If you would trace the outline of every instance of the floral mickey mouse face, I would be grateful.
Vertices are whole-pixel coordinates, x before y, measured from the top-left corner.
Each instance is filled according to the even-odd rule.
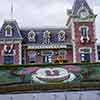
[[[32,80],[36,82],[43,83],[47,83],[55,81],[54,82],[60,81],[58,82],[66,82],[74,80],[76,77],[73,73],[69,73],[66,69],[62,68],[39,68],[41,69],[37,70],[35,74],[33,72],[32,76]]]

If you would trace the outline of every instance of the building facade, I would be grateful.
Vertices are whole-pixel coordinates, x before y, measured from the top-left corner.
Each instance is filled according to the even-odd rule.
[[[87,0],[75,0],[73,5],[72,9],[67,10],[67,12],[68,16],[69,16],[65,26],[67,27],[63,28],[36,28],[24,29],[20,29],[16,21],[14,20],[8,20],[4,21],[4,23],[1,28],[0,35],[0,64],[30,64],[37,63],[35,64],[50,63],[70,63],[75,62],[73,63],[88,62],[96,62],[98,58],[97,57],[97,48],[96,41],[95,24],[95,20],[96,16],[91,9],[86,1]]]

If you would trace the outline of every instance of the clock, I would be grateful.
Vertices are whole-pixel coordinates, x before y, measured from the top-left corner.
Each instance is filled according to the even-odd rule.
[[[81,11],[80,14],[80,18],[85,19],[83,18],[87,18],[88,14],[85,10],[83,11]]]

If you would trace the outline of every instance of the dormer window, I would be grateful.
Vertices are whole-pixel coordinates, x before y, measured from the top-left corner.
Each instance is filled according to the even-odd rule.
[[[89,40],[88,34],[88,30],[89,30],[87,26],[81,26],[80,28],[81,38],[82,39],[80,39],[82,43],[84,42],[88,42]]]
[[[51,41],[51,32],[49,32],[48,30],[44,32],[43,36],[44,42],[45,44],[49,44]]]
[[[12,36],[12,26],[8,25],[5,27],[5,36],[10,37]]]
[[[58,35],[58,40],[61,41],[65,41],[65,32],[64,31],[60,31]]]
[[[34,31],[30,31],[28,34],[28,38],[30,42],[35,42],[35,37],[36,35]]]

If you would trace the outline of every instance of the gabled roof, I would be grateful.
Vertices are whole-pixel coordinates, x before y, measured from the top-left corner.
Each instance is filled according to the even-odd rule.
[[[90,15],[94,15],[93,11],[92,10],[89,6],[86,0],[75,0],[74,3],[73,7],[72,8],[72,15],[77,16],[77,13],[78,11],[82,6],[87,9]]]
[[[20,31],[20,30],[16,21],[14,20],[5,20],[1,28],[0,33],[0,38],[3,39],[22,39],[22,37]],[[9,25],[12,27],[12,32],[13,30],[12,34],[13,35],[9,37],[5,36],[5,28],[8,24]]]

